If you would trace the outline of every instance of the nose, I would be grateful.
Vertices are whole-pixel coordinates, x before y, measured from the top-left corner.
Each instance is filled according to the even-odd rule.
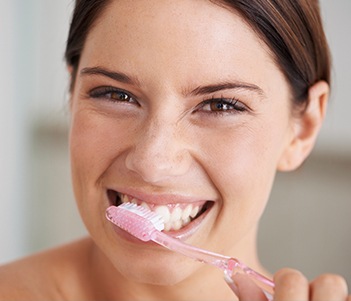
[[[128,153],[126,157],[126,167],[130,170],[136,173],[145,181],[152,184],[168,181],[174,177],[180,176],[186,174],[191,165],[191,156],[185,141],[185,134],[176,122],[172,123],[165,120],[153,120],[139,132],[137,136],[133,142],[133,146]]]

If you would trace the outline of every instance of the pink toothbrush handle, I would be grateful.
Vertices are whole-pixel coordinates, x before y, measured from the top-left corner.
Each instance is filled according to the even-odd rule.
[[[219,268],[224,271],[226,280],[231,280],[232,275],[239,273],[247,275],[250,279],[254,281],[264,292],[269,300],[273,300],[274,287],[274,283],[267,278],[248,267],[236,259],[212,252],[195,247],[187,244],[177,239],[171,237],[163,233],[158,231],[154,231],[151,236],[151,240],[167,248],[204,263],[210,264]]]
[[[262,275],[248,267],[247,266],[236,259],[232,258],[231,257],[228,261],[228,268],[225,272],[225,278],[229,286],[231,287],[231,283],[233,283],[232,276],[238,273],[247,275],[256,285],[262,289],[266,296],[269,301],[273,300],[274,290],[274,282],[271,280]],[[236,288],[232,288],[234,292]]]

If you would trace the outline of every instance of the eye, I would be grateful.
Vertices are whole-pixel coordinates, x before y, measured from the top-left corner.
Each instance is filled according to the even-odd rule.
[[[108,86],[104,86],[106,87],[99,87],[94,89],[89,92],[89,96],[92,98],[110,100],[108,101],[117,102],[137,103],[136,98],[130,93],[123,90]]]
[[[222,98],[214,98],[207,100],[203,102],[198,106],[200,110],[208,112],[221,113],[238,113],[247,111],[249,109],[243,103],[238,100],[234,98],[224,98],[220,97]]]

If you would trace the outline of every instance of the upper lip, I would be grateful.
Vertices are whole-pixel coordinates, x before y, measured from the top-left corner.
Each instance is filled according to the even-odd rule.
[[[158,205],[177,204],[186,203],[190,203],[212,201],[206,197],[196,196],[190,194],[182,193],[166,193],[150,192],[150,193],[130,188],[122,189],[109,188],[110,190],[114,190],[119,194],[124,194],[137,199],[146,203]]]

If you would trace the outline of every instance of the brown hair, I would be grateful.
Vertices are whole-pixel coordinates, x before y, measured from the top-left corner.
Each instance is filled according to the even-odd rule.
[[[72,91],[82,51],[88,34],[97,19],[102,13],[104,9],[110,2],[110,0],[76,0],[67,40],[65,54],[65,59],[68,66],[72,67],[71,82],[70,90]]]
[[[307,105],[307,95],[309,87],[319,80],[324,80],[330,84],[330,55],[322,24],[318,0],[212,0],[210,1],[238,11],[267,45],[272,53],[277,64],[285,76],[291,88],[293,101],[297,105],[302,104]],[[88,32],[111,0],[76,0],[76,2],[66,47],[65,56],[67,64],[73,68],[71,88],[73,88],[75,78],[80,58]]]

